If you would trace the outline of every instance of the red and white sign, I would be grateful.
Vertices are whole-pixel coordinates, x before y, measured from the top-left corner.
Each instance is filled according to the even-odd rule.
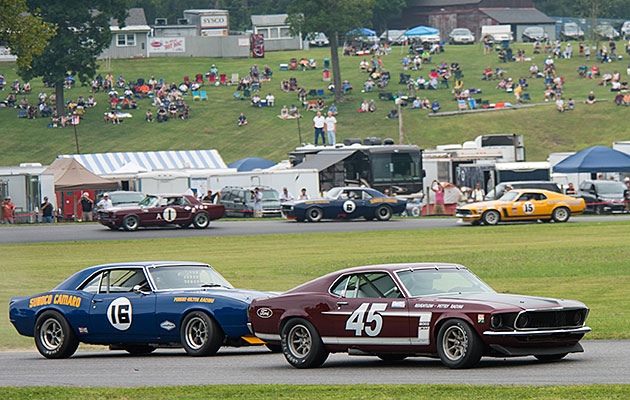
[[[153,38],[149,38],[149,45],[148,47],[149,53],[180,53],[185,52],[185,38],[161,38],[155,37]]]
[[[71,124],[74,125],[79,125],[80,121],[80,117],[78,116],[72,116],[72,120]]]

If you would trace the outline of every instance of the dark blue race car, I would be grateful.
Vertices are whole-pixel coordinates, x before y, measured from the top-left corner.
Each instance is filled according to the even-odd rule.
[[[47,358],[68,358],[76,351],[79,342],[106,345],[115,350],[125,350],[132,354],[147,354],[159,347],[182,346],[191,356],[203,356],[215,354],[221,346],[261,345],[265,343],[255,337],[248,328],[247,309],[253,299],[270,295],[270,293],[235,288],[216,271],[206,264],[186,262],[131,262],[90,267],[74,274],[51,291],[33,296],[11,298],[9,309],[10,320],[21,335],[34,337],[38,351]]]
[[[363,217],[367,220],[377,219],[383,221],[389,220],[393,214],[403,213],[406,206],[406,200],[387,196],[376,190],[368,188],[346,187],[337,187],[326,192],[323,198],[319,199],[297,201],[283,204],[281,209],[285,218],[294,219],[301,222],[307,219],[312,222],[317,222],[323,219],[350,219]]]

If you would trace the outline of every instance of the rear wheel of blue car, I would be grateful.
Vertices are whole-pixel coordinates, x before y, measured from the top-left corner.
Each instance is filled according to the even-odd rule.
[[[282,352],[291,366],[298,368],[313,368],[322,365],[328,357],[329,353],[325,348],[323,343],[315,327],[309,322],[301,318],[289,320],[282,329],[281,340]]]
[[[447,321],[440,327],[437,337],[437,352],[443,364],[448,367],[454,369],[469,368],[475,366],[480,360],[483,354],[483,345],[480,339],[470,326],[464,321],[457,319],[452,319]]]
[[[307,210],[307,218],[312,222],[320,222],[323,216],[323,211],[321,208],[317,207],[312,207]]]
[[[208,214],[204,212],[198,212],[193,219],[193,224],[195,228],[199,229],[203,229],[207,228],[210,223],[210,220]]]
[[[68,358],[74,354],[78,346],[79,342],[75,333],[65,318],[59,313],[55,311],[44,311],[37,319],[35,325],[35,342],[38,350],[45,358],[55,359]]]
[[[182,323],[180,332],[182,345],[188,354],[194,356],[207,356],[215,354],[219,349],[222,343],[223,335],[220,329],[214,320],[206,313],[199,311],[194,311],[186,315]]]
[[[392,210],[389,206],[385,205],[380,205],[376,210],[375,215],[379,221],[385,221],[389,220],[392,216]]]

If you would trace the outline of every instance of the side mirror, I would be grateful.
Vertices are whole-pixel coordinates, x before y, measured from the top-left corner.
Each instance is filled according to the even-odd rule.
[[[243,202],[243,200],[239,198],[235,198],[234,201],[234,203],[237,203],[242,204]]]
[[[593,194],[597,194],[596,190],[593,188],[592,187],[589,191],[589,193]]]
[[[148,291],[143,291],[141,285],[135,285],[132,290],[136,294],[147,295],[151,293]]]

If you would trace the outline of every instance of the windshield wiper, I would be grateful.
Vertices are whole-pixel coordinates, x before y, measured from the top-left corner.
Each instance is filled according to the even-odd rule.
[[[214,283],[210,284],[205,284],[201,285],[202,288],[206,288],[219,287],[223,287],[228,288],[225,286],[220,284]]]

